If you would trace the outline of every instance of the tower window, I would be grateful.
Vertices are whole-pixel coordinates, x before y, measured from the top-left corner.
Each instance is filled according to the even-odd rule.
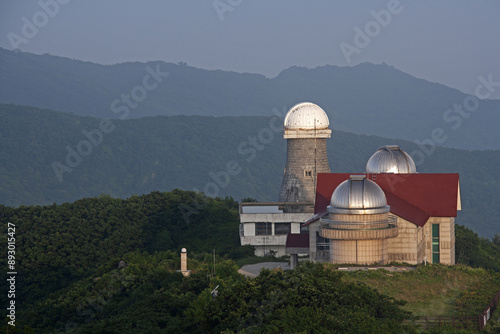
[[[291,223],[275,223],[275,233],[276,235],[285,234],[291,233]]]
[[[272,223],[264,222],[257,222],[259,223],[255,223],[255,235],[272,235]]]
[[[317,251],[326,251],[330,250],[330,244],[328,239],[324,238],[319,235],[319,232],[316,232],[316,247]]]
[[[310,170],[305,170],[304,173],[305,177],[312,177],[312,171]]]

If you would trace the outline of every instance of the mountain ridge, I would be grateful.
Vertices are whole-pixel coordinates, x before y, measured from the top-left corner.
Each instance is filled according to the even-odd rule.
[[[160,115],[251,116],[271,116],[273,109],[289,108],[297,102],[310,101],[321,106],[327,113],[336,129],[349,132],[423,142],[431,140],[434,129],[441,129],[446,138],[439,146],[469,149],[500,149],[500,137],[494,125],[500,123],[500,100],[479,100],[456,89],[414,77],[386,64],[377,65],[365,63],[350,67],[330,65],[319,66],[313,69],[295,66],[284,70],[272,79],[259,74],[239,73],[230,71],[197,69],[184,63],[175,64],[158,61],[144,63],[130,62],[111,65],[103,65],[48,55],[37,55],[0,49],[0,102],[31,106],[103,118],[119,118],[126,119]],[[455,110],[454,105],[463,105],[467,102],[476,104],[471,112]],[[152,72],[168,73],[155,82],[152,77]]]

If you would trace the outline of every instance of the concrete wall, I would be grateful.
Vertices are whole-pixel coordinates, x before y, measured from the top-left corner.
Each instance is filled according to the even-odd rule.
[[[397,217],[398,229],[398,236],[395,238],[389,239],[388,246],[389,247],[388,256],[389,262],[395,261],[398,262],[405,262],[411,264],[418,264],[418,240],[419,236],[418,231],[418,226],[400,217]],[[420,237],[422,237],[422,233],[420,231]]]
[[[245,213],[241,213],[240,216],[240,222],[242,223],[267,222],[273,223],[276,222],[281,222],[302,223],[308,220],[314,214],[310,213]],[[300,230],[296,230],[296,232],[293,229],[292,233],[299,233]],[[293,228],[294,224],[292,224],[292,229]]]
[[[287,139],[287,157],[284,175],[281,188],[279,201],[286,202],[314,202],[315,198],[315,184],[316,178],[315,173],[329,173],[330,171],[327,154],[325,138],[309,139],[299,138],[301,139]],[[312,176],[306,176],[304,171],[312,171]]]
[[[284,246],[279,246],[273,245],[275,246],[255,246],[255,255],[261,257],[271,255],[271,250],[273,253],[276,252],[275,254],[278,258],[279,257],[287,255],[285,251],[286,247]]]
[[[317,247],[316,249],[317,241],[317,232],[319,232],[320,228],[320,224],[319,220],[308,225],[309,233],[309,257],[310,261],[317,262],[324,262],[330,259],[330,252],[323,252],[320,256],[317,252]]]
[[[431,217],[423,227],[420,227],[398,216],[399,234],[397,238],[389,239],[389,261],[406,262],[412,264],[416,264],[426,262],[433,263],[432,248],[432,224],[439,224],[440,237],[439,238],[439,244],[440,258],[439,263],[444,264],[451,265],[455,264],[455,238],[454,217]]]
[[[377,240],[330,240],[330,262],[336,264],[348,263],[369,265],[372,264],[384,264],[388,263],[388,239]]]

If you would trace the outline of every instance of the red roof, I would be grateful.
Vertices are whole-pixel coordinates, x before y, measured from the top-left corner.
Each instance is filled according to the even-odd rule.
[[[455,173],[451,174],[439,174],[435,173],[421,174],[416,173],[414,174],[368,174],[367,177],[377,183],[385,193],[388,204],[391,208],[391,212],[419,226],[423,226],[427,221],[429,217],[456,217],[458,208],[459,188],[459,175]],[[317,186],[315,205],[315,215],[307,222],[309,223],[319,218],[321,215],[326,213],[326,208],[329,204],[332,193],[338,185],[349,178],[352,173],[318,173]]]
[[[286,246],[286,247],[295,248],[309,248],[309,234],[294,234],[290,233],[287,235]]]

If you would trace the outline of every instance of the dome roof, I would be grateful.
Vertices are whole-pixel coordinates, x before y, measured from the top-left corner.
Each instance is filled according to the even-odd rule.
[[[285,129],[327,129],[329,125],[329,120],[327,115],[323,109],[317,105],[313,103],[309,102],[302,102],[292,107],[288,112],[285,118],[284,123]]]
[[[415,163],[411,157],[397,146],[393,145],[394,146],[387,146],[381,147],[371,156],[366,165],[366,173],[416,173]]]
[[[346,214],[376,214],[388,212],[390,208],[387,204],[385,195],[382,189],[374,182],[366,178],[365,175],[351,175],[349,179],[343,182],[336,188],[331,197],[330,206],[327,207],[329,213]]]

